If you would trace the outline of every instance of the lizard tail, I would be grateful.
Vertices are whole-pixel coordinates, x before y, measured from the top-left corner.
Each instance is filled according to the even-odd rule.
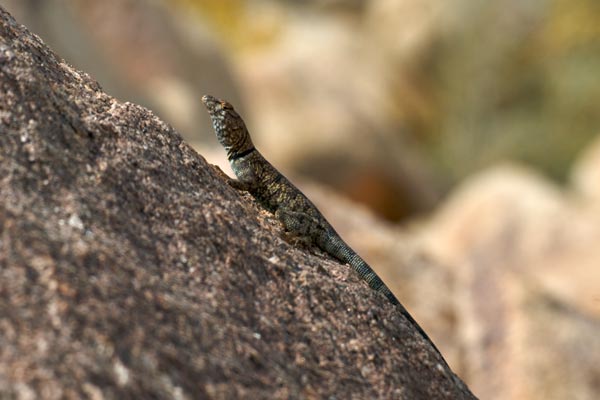
[[[344,242],[333,228],[328,228],[322,237],[317,240],[317,244],[325,251],[339,260],[348,264],[359,274],[360,278],[367,282],[372,289],[385,295],[392,304],[398,305],[399,301],[390,290],[368,264]]]
[[[385,295],[392,304],[396,305],[400,304],[398,300],[388,287],[384,283],[368,264],[357,255],[355,253],[353,258],[348,262],[354,270],[356,270],[360,277],[368,283],[371,288]]]

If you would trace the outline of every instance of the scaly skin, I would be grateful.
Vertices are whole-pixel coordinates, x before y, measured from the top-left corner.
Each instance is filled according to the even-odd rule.
[[[370,287],[386,296],[414,326],[433,347],[438,350],[427,335],[368,264],[344,242],[338,234],[308,198],[277,170],[256,150],[243,120],[229,103],[207,95],[201,98],[208,111],[218,140],[225,149],[233,171],[238,179],[229,181],[236,188],[248,191],[264,208],[273,213],[282,223],[287,231],[303,240],[314,244],[327,253],[342,262],[349,264]]]

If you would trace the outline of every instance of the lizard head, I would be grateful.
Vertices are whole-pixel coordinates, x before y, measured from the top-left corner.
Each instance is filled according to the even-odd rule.
[[[254,148],[252,141],[243,120],[230,104],[225,101],[221,100],[209,95],[203,95],[202,101],[207,109],[212,121],[213,128],[219,141],[226,151],[229,158],[236,156]]]

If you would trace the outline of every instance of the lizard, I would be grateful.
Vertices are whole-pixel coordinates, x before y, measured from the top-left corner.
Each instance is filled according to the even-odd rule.
[[[209,95],[203,95],[202,101],[207,109],[218,140],[225,150],[232,169],[238,180],[230,178],[228,182],[232,187],[249,192],[263,208],[273,213],[282,224],[286,231],[306,242],[311,242],[326,253],[338,260],[351,266],[372,289],[383,294],[433,347],[441,355],[434,343],[375,272],[340,236],[312,202],[268,161],[262,155],[255,147],[244,121],[229,103]]]

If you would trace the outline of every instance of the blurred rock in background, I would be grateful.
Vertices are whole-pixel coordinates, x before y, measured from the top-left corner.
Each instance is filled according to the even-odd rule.
[[[421,229],[423,247],[437,264],[449,266],[455,282],[459,337],[462,341],[464,370],[459,372],[477,396],[488,399],[595,399],[600,389],[600,212],[595,194],[600,190],[600,180],[576,186],[571,190],[562,190],[540,175],[522,167],[504,166],[487,171],[467,180]],[[600,159],[588,153],[578,162],[574,173],[575,177],[597,176],[600,165]]]
[[[225,165],[225,156],[213,136],[201,137],[210,123],[198,99],[205,92],[230,100],[244,116],[260,150],[289,176],[302,176],[301,184],[347,240],[373,265],[427,330],[458,373],[482,399],[595,398],[600,390],[600,206],[600,141],[589,144],[600,132],[600,4],[595,0],[474,1],[384,0],[243,1],[144,0],[0,0],[4,7],[76,67],[90,73],[113,96],[146,105],[171,124],[213,162]],[[407,232],[391,222],[422,216]],[[324,189],[311,189],[323,185],[366,206],[370,212]],[[522,168],[506,160],[517,160]]]

